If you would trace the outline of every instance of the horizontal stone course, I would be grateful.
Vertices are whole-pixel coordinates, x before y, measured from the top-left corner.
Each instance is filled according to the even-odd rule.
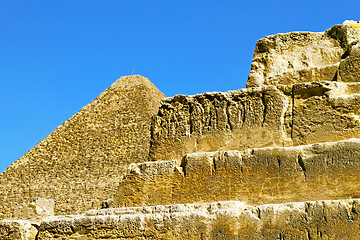
[[[84,215],[51,217],[44,220],[40,227],[38,240],[66,239],[115,239],[222,239],[328,239],[356,239],[360,233],[360,220],[359,216],[360,206],[358,199],[336,200],[299,202],[253,206],[246,205],[242,202],[222,202],[152,206],[137,208],[127,208],[93,211]]]
[[[350,139],[345,141],[321,143],[291,147],[273,147],[248,149],[243,151],[227,151],[194,153],[185,155],[182,160],[163,161],[132,164],[120,183],[116,201],[117,206],[142,206],[162,204],[204,202],[235,200],[242,201],[254,205],[270,203],[279,203],[293,201],[301,201],[325,199],[339,199],[359,197],[360,181],[360,139]]]
[[[298,83],[291,86],[279,85],[244,89],[222,93],[207,93],[190,96],[182,95],[164,99],[157,115],[153,118],[152,127],[152,134],[150,152],[150,160],[180,160],[184,154],[198,152],[236,150],[242,150],[255,147],[286,146],[294,146],[321,142],[338,141],[360,136],[359,108],[360,98],[360,83],[322,82]]]

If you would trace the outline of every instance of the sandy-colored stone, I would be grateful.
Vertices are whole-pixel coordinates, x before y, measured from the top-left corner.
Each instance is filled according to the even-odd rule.
[[[291,137],[294,145],[308,144],[320,142],[337,141],[355,137],[360,138],[359,106],[360,100],[360,83],[351,83],[347,84],[334,82],[313,82],[311,83],[294,84],[293,89],[292,130]]]
[[[233,150],[242,150],[253,147],[280,146],[294,146],[321,142],[338,141],[360,136],[359,108],[360,98],[360,83],[347,83],[328,81],[305,83],[296,83],[291,86],[279,85],[244,89],[222,93],[207,93],[190,96],[181,95],[165,99],[162,104],[158,113],[154,118],[152,125],[152,134],[150,154],[150,160],[180,160],[184,154],[197,152]]]
[[[40,221],[45,218],[50,216],[54,216],[54,200],[52,199],[38,198],[33,198],[27,203],[15,209],[14,208],[13,219],[17,219],[28,220],[33,222],[37,222]]]
[[[7,168],[5,172],[0,175],[0,218],[11,217],[13,210],[27,202],[34,197],[52,198],[55,202],[55,214],[74,213],[79,213],[91,208],[98,207],[103,201],[112,197],[116,191],[119,178],[131,162],[143,162],[148,160],[149,151],[151,118],[158,110],[160,100],[165,96],[147,79],[140,76],[127,76],[119,79],[109,88],[93,101],[78,112],[17,161]]]
[[[338,81],[347,82],[359,82],[360,80],[360,44],[358,40],[356,43],[352,45],[344,55],[342,60],[340,62],[338,76]]]
[[[0,239],[3,240],[36,240],[36,236],[38,232],[37,227],[39,227],[35,225],[28,221],[22,220],[4,220],[0,221]]]
[[[191,204],[178,204],[165,206],[161,205],[151,207],[112,209],[78,216],[58,217],[48,218],[41,224],[39,233],[38,240],[66,239],[107,239],[111,240],[130,239],[305,239],[357,239],[360,234],[360,199],[350,200],[297,202],[292,203],[263,205],[253,207],[240,202],[222,202]]]
[[[336,80],[339,63],[332,64],[318,67],[310,67],[292,70],[286,71],[273,75],[269,75],[266,80],[265,84],[270,85],[277,85],[282,84],[289,85],[297,83],[305,82],[322,81],[331,81]]]
[[[158,114],[154,117],[152,125],[152,134],[150,156],[150,160],[162,160],[181,159],[184,154],[189,153],[207,151],[245,149],[250,147],[279,146],[288,145],[290,134],[289,124],[291,123],[291,105],[291,98],[274,86],[265,86],[260,88],[254,88],[244,89],[222,93],[207,93],[190,96],[179,95],[172,98],[168,98],[163,101]]]
[[[345,141],[307,145],[292,147],[275,147],[248,149],[244,151],[209,152],[188,154],[180,161],[163,161],[132,164],[120,184],[117,199],[118,206],[142,206],[162,204],[222,201],[233,200],[244,201],[250,204],[279,203],[293,201],[302,201],[326,199],[342,199],[352,197],[359,197],[360,181],[360,139],[350,139]]]
[[[288,84],[315,81],[332,81],[336,75],[336,70],[341,58],[353,41],[360,38],[360,29],[354,28],[345,22],[343,25],[336,25],[327,31],[318,33],[306,32],[299,32],[283,33],[265,37],[259,40],[256,45],[247,84],[247,87],[252,87],[265,85]]]

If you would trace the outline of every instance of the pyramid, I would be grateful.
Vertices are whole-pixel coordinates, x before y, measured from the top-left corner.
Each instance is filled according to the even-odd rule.
[[[72,214],[79,213],[92,208],[100,206],[103,201],[111,199],[116,191],[120,176],[124,173],[129,164],[135,162],[144,162],[148,160],[149,150],[151,117],[157,112],[161,100],[164,96],[148,79],[135,75],[120,78],[94,100],[57,128],[22,157],[6,169],[0,176],[0,213],[1,218],[11,217],[14,209],[35,197],[50,198],[55,200],[55,214]]]

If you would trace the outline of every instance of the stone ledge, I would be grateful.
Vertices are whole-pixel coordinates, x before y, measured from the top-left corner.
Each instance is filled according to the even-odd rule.
[[[38,232],[38,229],[36,229],[40,226],[29,221],[23,220],[1,220],[0,223],[0,239],[3,240],[35,240]]]
[[[198,152],[205,152],[235,150],[243,150],[249,148],[278,146],[282,147],[309,144],[320,142],[338,141],[360,136],[360,115],[359,111],[360,93],[360,83],[350,83],[327,81],[315,81],[317,82],[299,83],[289,86],[284,85],[256,87],[221,93],[220,92],[199,94],[192,96],[181,95],[164,99],[157,115],[153,117],[150,153],[150,160],[156,161],[163,160],[180,160],[184,154]]]
[[[304,201],[324,199],[342,199],[351,197],[355,198],[360,196],[360,174],[360,139],[350,139],[342,141],[321,143],[291,147],[277,147],[255,148],[242,151],[233,150],[229,151],[207,152],[187,154],[181,160],[161,161],[149,162],[131,165],[126,175],[121,180],[116,200],[117,206],[142,206],[162,204],[238,200],[254,205],[269,203],[278,203],[294,201]]]
[[[243,203],[234,201],[228,202],[201,203],[193,204],[178,204],[163,206],[154,206],[148,207],[111,209],[89,212],[83,215],[50,217],[42,222],[37,240],[54,239],[138,239],[280,239],[356,239],[360,234],[360,199],[349,200],[333,200],[302,202],[296,202],[280,204],[272,204],[256,206],[250,206]]]

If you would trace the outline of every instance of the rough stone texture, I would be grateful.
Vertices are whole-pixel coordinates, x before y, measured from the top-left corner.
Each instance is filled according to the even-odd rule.
[[[358,41],[354,43],[344,55],[343,58],[340,62],[338,76],[338,81],[349,82],[359,82],[360,80],[360,46],[359,41]]]
[[[5,172],[0,175],[0,218],[11,217],[14,208],[18,207],[33,197],[51,198],[55,200],[55,214],[78,213],[91,208],[98,207],[102,201],[111,198],[116,191],[119,178],[131,162],[143,162],[148,160],[150,140],[150,134],[151,116],[157,112],[161,100],[165,96],[146,78],[139,76],[127,76],[119,79],[109,88],[93,101],[78,112],[17,161],[7,168]]]
[[[53,239],[118,239],[245,239],[357,239],[360,234],[360,199],[350,200],[335,201],[299,202],[292,203],[264,205],[252,207],[240,202],[222,202],[195,204],[133,208],[114,209],[96,212],[79,216],[59,217],[48,218],[41,224],[39,233],[38,240]]]
[[[54,216],[54,199],[34,198],[31,201],[26,204],[15,209],[13,214],[13,218],[16,219],[28,220],[34,222],[40,221],[45,218],[50,216]]]
[[[346,84],[334,82],[314,82],[310,83],[295,84],[293,87],[293,92],[292,131],[291,135],[294,145],[308,144],[320,142],[337,141],[355,137],[360,138],[359,106],[360,100],[360,85],[357,83]]]
[[[294,146],[313,143],[343,140],[354,137],[360,137],[359,107],[360,99],[360,83],[345,83],[339,82],[319,82],[299,83],[290,86],[278,85],[244,89],[222,93],[208,93],[191,96],[176,96],[164,100],[157,115],[153,118],[150,160],[180,160],[184,154],[197,152],[233,150],[241,150],[253,147],[280,146]]]
[[[150,155],[150,159],[155,160],[162,160],[181,159],[184,154],[195,152],[240,149],[245,149],[250,147],[269,146],[283,146],[288,144],[290,133],[288,126],[291,122],[290,116],[291,112],[291,97],[285,95],[283,91],[274,86],[265,86],[260,88],[243,89],[224,93],[208,93],[191,96],[187,96],[181,95],[165,99],[162,104],[158,114],[154,118],[152,124],[152,134]]]
[[[336,25],[327,31],[318,33],[306,32],[294,32],[269,36],[258,40],[255,49],[247,84],[247,87],[252,87],[265,85],[288,84],[292,84],[301,82],[320,81],[331,81],[335,78],[337,67],[341,58],[353,41],[360,38],[360,30],[345,22],[341,25]]]
[[[164,204],[221,201],[233,200],[244,201],[249,204],[282,203],[292,201],[302,201],[328,199],[342,199],[352,197],[359,197],[360,181],[360,139],[351,139],[338,142],[313,144],[294,147],[274,147],[249,149],[242,151],[209,152],[188,154],[180,161],[175,160],[132,164],[120,184],[116,201],[119,207],[142,206]]]
[[[0,221],[0,239],[3,240],[35,240],[38,232],[37,226],[33,225],[31,222],[23,220],[4,220]]]

